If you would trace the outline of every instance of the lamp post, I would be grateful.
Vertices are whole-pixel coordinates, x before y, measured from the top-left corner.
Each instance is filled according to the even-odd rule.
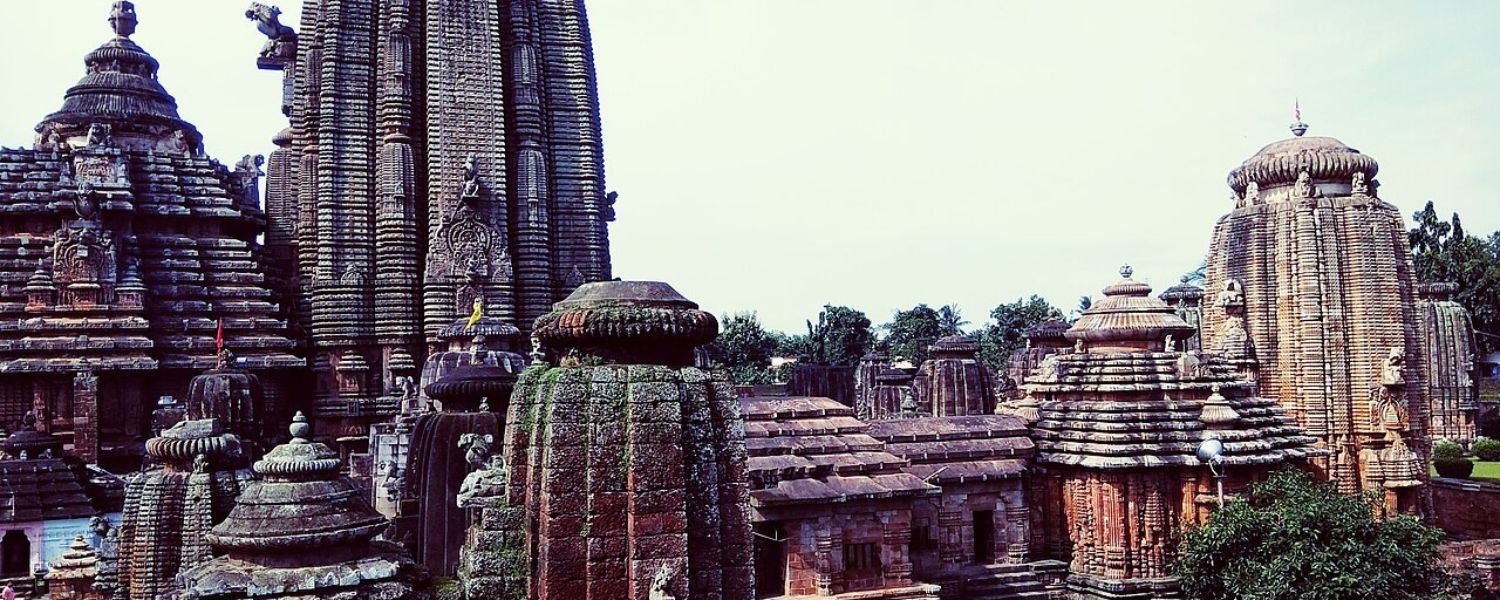
[[[1223,480],[1225,476],[1223,472],[1223,466],[1225,461],[1223,443],[1215,438],[1209,438],[1202,441],[1197,448],[1197,458],[1202,462],[1208,465],[1215,481],[1218,505],[1221,509],[1225,503],[1223,487]]]

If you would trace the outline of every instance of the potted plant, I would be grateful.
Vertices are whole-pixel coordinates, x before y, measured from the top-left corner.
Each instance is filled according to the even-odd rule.
[[[1433,465],[1440,477],[1466,479],[1473,473],[1474,463],[1464,456],[1463,448],[1454,442],[1446,440],[1441,440],[1433,445]]]

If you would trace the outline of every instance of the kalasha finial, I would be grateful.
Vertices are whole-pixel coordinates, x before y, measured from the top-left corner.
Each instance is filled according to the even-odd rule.
[[[1294,135],[1300,137],[1308,130],[1309,126],[1302,121],[1300,110],[1300,100],[1294,100],[1294,111],[1295,121],[1290,127],[1290,129]]]
[[[294,416],[289,430],[293,438],[291,443],[307,443],[311,428],[305,415],[299,410]]]
[[[134,34],[138,23],[134,3],[124,0],[119,0],[113,3],[110,15],[108,20],[114,32],[121,38],[127,38]]]
[[[1130,279],[1133,274],[1133,268],[1127,264],[1122,266],[1119,270],[1120,275],[1125,279]]]

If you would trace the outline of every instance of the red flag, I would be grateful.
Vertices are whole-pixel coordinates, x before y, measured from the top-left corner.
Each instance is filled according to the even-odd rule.
[[[217,329],[215,341],[216,345],[216,354],[222,354],[224,347],[224,326],[222,317],[219,317],[217,325]]]

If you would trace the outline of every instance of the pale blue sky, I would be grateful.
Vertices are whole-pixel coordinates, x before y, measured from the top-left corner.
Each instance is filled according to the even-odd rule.
[[[1231,208],[1224,175],[1263,145],[1285,137],[1296,97],[1314,134],[1334,136],[1380,160],[1381,195],[1408,215],[1432,198],[1443,212],[1459,211],[1472,232],[1500,229],[1500,140],[1500,2],[1189,2],[1068,2],[837,0],[602,0],[589,3],[599,72],[609,189],[620,191],[619,218],[611,232],[617,276],[663,280],[718,314],[753,309],[772,327],[795,331],[826,302],[851,305],[883,323],[898,307],[958,303],[977,325],[997,303],[1038,292],[1066,310],[1113,279],[1122,261],[1161,290],[1203,258],[1214,220]],[[161,81],[205,135],[208,151],[228,164],[244,153],[269,153],[269,137],[286,123],[278,113],[279,75],[253,68],[262,39],[235,0],[136,0],[142,26],[133,38],[162,62]],[[63,91],[82,75],[82,56],[107,38],[108,0],[0,0],[0,145],[30,145],[33,124],[60,105]],[[285,1],[289,22],[296,22],[297,3]]]

